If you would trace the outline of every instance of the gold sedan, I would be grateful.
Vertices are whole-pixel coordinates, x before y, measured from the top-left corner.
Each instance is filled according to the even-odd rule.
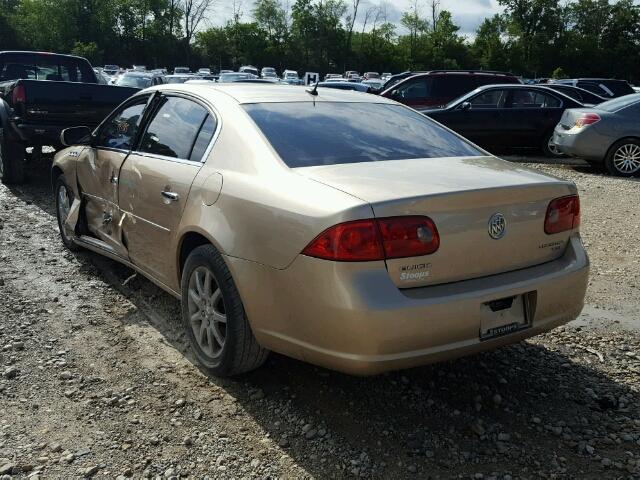
[[[356,374],[369,374],[424,364],[516,342],[569,321],[581,312],[590,266],[579,236],[580,211],[576,185],[497,159],[441,125],[393,101],[363,93],[269,85],[228,85],[169,85],[143,90],[119,107],[93,132],[83,126],[63,131],[62,142],[69,147],[57,154],[51,171],[62,240],[69,249],[86,248],[129,265],[181,300],[184,325],[198,361],[217,375],[233,375],[259,367],[271,350],[323,366]]]

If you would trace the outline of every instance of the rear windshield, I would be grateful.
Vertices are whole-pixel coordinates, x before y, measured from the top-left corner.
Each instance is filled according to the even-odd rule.
[[[371,103],[300,102],[296,103],[262,103],[244,105],[245,109],[267,138],[284,162],[291,168],[349,163],[422,158],[470,156],[479,156],[484,154],[472,145],[426,117],[403,106]]]
[[[598,105],[598,108],[610,112],[615,112],[627,107],[633,104],[640,102],[640,94],[630,94],[607,101],[602,103]]]
[[[0,81],[25,79],[93,83],[97,82],[96,76],[88,62],[81,59],[47,54],[15,53],[6,53],[0,56]]]
[[[152,85],[152,80],[150,77],[122,75],[116,82],[116,85],[121,86],[134,87],[143,89],[148,87]]]
[[[633,89],[628,82],[621,80],[604,80],[597,82],[602,84],[611,90],[616,96],[620,96],[634,93]]]

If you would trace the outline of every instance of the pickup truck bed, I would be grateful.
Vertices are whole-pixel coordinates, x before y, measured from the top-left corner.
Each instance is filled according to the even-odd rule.
[[[60,147],[60,133],[66,128],[76,126],[95,127],[117,106],[136,92],[137,88],[103,85],[98,84],[97,77],[88,61],[80,57],[47,53],[10,51],[0,53],[0,175],[3,183],[20,183],[24,181],[25,148],[34,146],[34,153],[40,152],[43,145]]]
[[[136,88],[84,83],[43,81],[39,80],[18,80],[12,88],[23,87],[26,101],[13,105],[14,117],[13,122],[16,128],[16,133],[22,143],[33,145],[50,145],[56,147],[60,146],[60,134],[63,129],[73,126],[84,126],[95,127],[118,105],[138,91]]]

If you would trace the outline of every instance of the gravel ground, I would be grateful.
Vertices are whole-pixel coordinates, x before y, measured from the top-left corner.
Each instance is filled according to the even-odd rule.
[[[618,179],[578,166],[534,164],[536,168],[577,182],[583,204],[582,231],[593,265],[585,312],[577,321],[520,344],[460,360],[371,378],[351,378],[273,354],[263,369],[229,381],[209,376],[195,365],[179,328],[177,301],[115,262],[88,253],[74,254],[64,250],[58,236],[46,174],[27,185],[10,189],[0,187],[0,478],[204,478],[512,478],[640,478],[640,208],[640,182]]]

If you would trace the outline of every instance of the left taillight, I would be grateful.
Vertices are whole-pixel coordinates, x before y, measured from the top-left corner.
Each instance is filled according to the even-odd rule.
[[[419,216],[405,216],[403,217],[389,217],[378,219],[370,219],[347,222],[332,226],[319,235],[303,250],[302,254],[317,258],[336,261],[371,261],[427,255],[435,252],[439,248],[440,238],[435,224],[429,217]]]
[[[546,234],[554,234],[577,228],[580,224],[580,203],[578,195],[571,195],[554,199],[549,203],[546,214],[544,228]]]
[[[13,89],[12,94],[12,103],[14,106],[20,103],[26,103],[26,94],[25,87],[22,85],[18,85]]]

